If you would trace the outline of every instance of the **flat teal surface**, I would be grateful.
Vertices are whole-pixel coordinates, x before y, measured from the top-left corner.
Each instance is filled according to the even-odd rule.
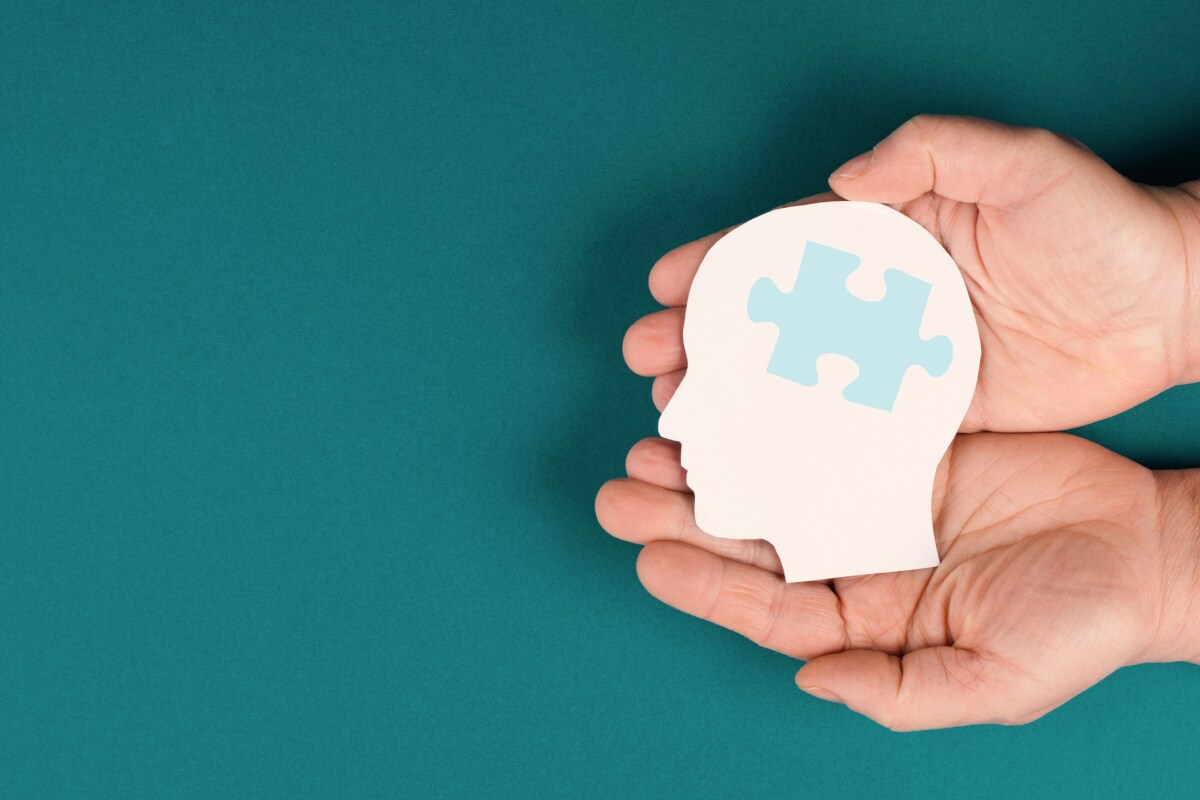
[[[372,797],[1193,796],[1200,783],[1200,668],[1183,665],[1128,668],[1032,726],[896,735],[794,688],[795,663],[658,604],[636,583],[635,547],[606,538],[591,516],[595,488],[622,469],[626,448],[655,429],[648,383],[624,371],[619,348],[625,325],[654,306],[644,286],[648,267],[667,248],[822,188],[829,171],[917,112],[968,113],[1053,128],[1079,138],[1136,179],[1170,182],[1200,176],[1200,8],[1194,3],[763,3],[720,5],[342,2],[0,3],[0,795],[17,798]],[[1151,466],[1200,466],[1200,388],[1180,388],[1086,433]]]

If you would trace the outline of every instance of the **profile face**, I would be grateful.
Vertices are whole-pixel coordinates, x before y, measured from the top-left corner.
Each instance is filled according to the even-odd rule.
[[[970,302],[955,263],[925,230],[891,208],[870,203],[832,202],[775,210],[736,229],[714,245],[698,271],[689,298],[683,335],[689,371],[659,420],[660,434],[681,443],[681,458],[694,494],[697,525],[710,534],[731,538],[764,538],[777,547],[789,581],[936,565],[930,516],[933,473],[971,401],[978,369],[979,341]],[[792,290],[813,292],[800,306],[802,312],[775,322],[755,321],[751,294],[768,277],[787,303]],[[928,302],[909,327],[886,316],[882,343],[868,327],[888,306],[870,306],[894,291],[893,301],[925,285]],[[856,264],[848,278],[830,279],[818,301],[812,274],[800,276],[801,265],[816,265],[815,253]],[[809,353],[825,349],[826,338],[859,356],[859,362],[836,352]],[[846,552],[875,552],[864,570]],[[914,357],[933,364],[936,375],[919,365],[893,365]]]
[[[738,405],[736,395],[716,390],[709,382],[721,381],[724,374],[720,367],[702,358],[690,370],[661,416],[659,427],[660,434],[681,443],[681,464],[687,471],[687,483],[695,494],[695,513],[698,524],[707,531],[721,530],[720,535],[732,538],[758,538],[766,536],[756,518],[755,509],[780,501],[773,497],[772,482],[762,478],[759,462],[770,455],[770,450],[787,446],[772,434],[778,424],[795,429],[785,440],[803,439],[800,430],[813,422],[805,419],[768,419],[770,404],[758,410]],[[721,513],[720,509],[736,509],[736,514]],[[715,517],[709,509],[717,509]]]

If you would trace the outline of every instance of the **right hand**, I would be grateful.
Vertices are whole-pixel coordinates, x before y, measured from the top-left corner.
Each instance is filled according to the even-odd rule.
[[[835,195],[817,196],[801,203],[842,198],[887,203],[918,222],[940,241],[962,270],[978,321],[982,344],[981,376],[961,430],[1024,431],[1053,430],[1085,424],[1118,413],[1174,385],[1200,378],[1200,335],[1193,320],[1200,305],[1200,190],[1150,188],[1130,182],[1079,143],[1043,130],[1012,127],[978,119],[922,116],[908,121],[869,152],[845,164],[829,180]],[[636,373],[657,376],[653,399],[661,410],[677,388],[687,364],[682,345],[683,315],[690,284],[704,255],[723,233],[717,233],[676,249],[658,261],[650,275],[651,294],[668,308],[637,321],[626,335],[625,358]]]

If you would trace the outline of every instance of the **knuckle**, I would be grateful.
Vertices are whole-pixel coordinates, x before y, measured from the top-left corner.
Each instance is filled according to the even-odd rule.
[[[1022,711],[1024,712],[1011,712],[1005,715],[1001,720],[1001,724],[1007,726],[1020,726],[1028,724],[1036,720],[1041,716],[1041,712]]]
[[[910,118],[902,127],[916,134],[919,138],[923,138],[929,135],[942,122],[944,118],[937,115],[927,114],[919,114]]]
[[[889,708],[875,713],[873,717],[876,722],[890,731],[899,733],[910,732],[916,730],[918,726],[913,725],[911,720],[906,718],[902,715],[897,713],[895,709]]]
[[[741,633],[756,643],[762,645],[770,635],[773,626],[771,609],[772,603],[764,602],[761,586],[732,570],[725,570],[717,592],[721,615],[727,622],[726,626]]]
[[[1075,149],[1068,138],[1047,129],[1039,128],[1029,128],[1025,134],[1025,146],[1041,151],[1050,151]]]
[[[780,583],[776,586],[772,592],[761,619],[755,641],[765,646],[774,640],[784,615],[786,600],[785,584]]]

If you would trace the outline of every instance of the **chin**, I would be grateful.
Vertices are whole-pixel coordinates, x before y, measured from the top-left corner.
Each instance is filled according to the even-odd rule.
[[[711,513],[710,506],[713,499],[708,493],[702,492],[696,495],[694,510],[696,524],[702,530],[713,535],[724,535],[720,532],[725,528],[719,516],[715,516]]]
[[[694,516],[696,525],[703,531],[712,534],[712,521],[708,519],[705,502],[697,496],[694,507]]]
[[[756,527],[752,521],[745,516],[744,511],[756,502],[752,497],[728,491],[729,482],[724,482],[720,476],[705,475],[698,483],[693,483],[689,475],[689,485],[695,494],[694,513],[696,524],[703,531],[715,536],[738,539],[759,537],[751,532]]]

